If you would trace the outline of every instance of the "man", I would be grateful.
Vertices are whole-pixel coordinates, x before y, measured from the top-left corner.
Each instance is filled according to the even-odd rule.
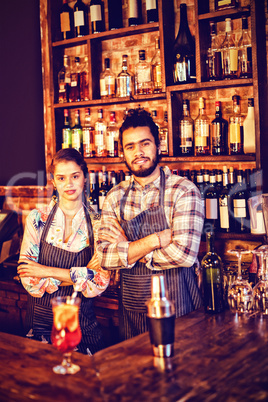
[[[130,180],[122,182],[110,190],[103,204],[101,225],[99,232],[97,250],[101,266],[106,269],[121,269],[121,295],[119,312],[121,337],[125,339],[135,336],[147,330],[146,314],[146,302],[150,297],[151,275],[157,273],[164,274],[170,298],[175,302],[176,316],[184,315],[197,308],[202,304],[195,278],[194,265],[196,261],[199,248],[204,216],[200,193],[196,186],[190,181],[182,177],[171,174],[168,167],[160,168],[159,164],[160,152],[158,130],[149,113],[142,109],[137,109],[129,111],[120,129],[120,144],[123,150],[125,163],[132,175]]]

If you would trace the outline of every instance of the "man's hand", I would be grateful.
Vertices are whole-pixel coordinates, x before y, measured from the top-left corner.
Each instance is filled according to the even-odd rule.
[[[116,219],[112,218],[108,218],[107,221],[110,223],[109,228],[100,228],[98,234],[98,238],[103,241],[107,241],[111,243],[117,243],[125,241],[129,241],[128,240],[124,232],[119,223]]]

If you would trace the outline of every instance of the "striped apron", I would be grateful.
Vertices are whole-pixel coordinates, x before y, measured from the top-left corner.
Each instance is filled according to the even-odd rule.
[[[94,252],[94,239],[93,230],[90,217],[86,208],[84,207],[89,237],[89,246],[78,252],[72,252],[53,246],[45,241],[51,224],[53,224],[54,216],[58,207],[56,203],[49,215],[41,236],[40,245],[40,249],[38,263],[47,266],[69,269],[72,267],[81,267],[86,266],[92,257]],[[58,290],[52,294],[46,293],[40,298],[33,297],[28,294],[28,302],[27,311],[28,327],[33,329],[34,338],[38,340],[46,340],[51,343],[50,337],[53,321],[53,316],[51,302],[52,299],[59,296],[68,296],[72,294],[73,290],[73,286],[60,286]],[[105,346],[103,342],[101,330],[95,316],[93,305],[93,299],[84,297],[80,291],[78,295],[81,299],[81,303],[79,313],[79,320],[82,333],[82,339],[78,347],[78,351],[86,354],[88,349],[92,354],[101,349]]]
[[[201,306],[201,299],[197,284],[196,285],[194,267],[188,268],[184,267],[180,267],[163,270],[156,269],[152,270],[147,268],[145,263],[138,261],[132,269],[124,269],[120,270],[121,276],[121,291],[119,315],[120,335],[122,340],[133,337],[148,330],[146,312],[147,314],[146,303],[151,297],[151,277],[153,274],[160,273],[164,275],[168,290],[169,298],[175,303],[176,317],[184,315]],[[163,169],[161,167],[160,175],[159,205],[148,209],[142,212],[134,218],[128,221],[124,220],[124,210],[131,185],[129,186],[124,195],[120,207],[120,213],[121,225],[129,241],[135,241],[149,235],[169,228],[164,211],[165,177]]]

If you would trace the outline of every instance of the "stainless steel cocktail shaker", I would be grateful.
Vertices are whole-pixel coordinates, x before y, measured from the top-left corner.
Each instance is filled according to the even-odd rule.
[[[170,357],[173,353],[174,336],[175,316],[175,312],[174,303],[168,299],[168,295],[164,275],[153,275],[151,281],[151,298],[147,303],[147,313],[149,329],[150,338],[153,349],[153,355],[159,357]]]

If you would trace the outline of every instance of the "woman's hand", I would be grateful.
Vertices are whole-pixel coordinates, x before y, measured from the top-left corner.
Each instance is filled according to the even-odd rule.
[[[125,241],[129,241],[128,240],[124,232],[119,223],[116,219],[110,218],[106,219],[110,222],[109,228],[100,228],[98,234],[98,238],[103,241],[107,241],[111,243],[117,243]]]
[[[47,267],[44,266],[34,261],[26,259],[25,260],[21,259],[20,261],[19,259],[19,265],[17,269],[17,273],[22,277],[29,277],[42,278],[49,277]]]
[[[99,261],[96,251],[88,264],[87,263],[87,268],[92,270],[96,270],[95,271],[99,269],[100,267]]]

